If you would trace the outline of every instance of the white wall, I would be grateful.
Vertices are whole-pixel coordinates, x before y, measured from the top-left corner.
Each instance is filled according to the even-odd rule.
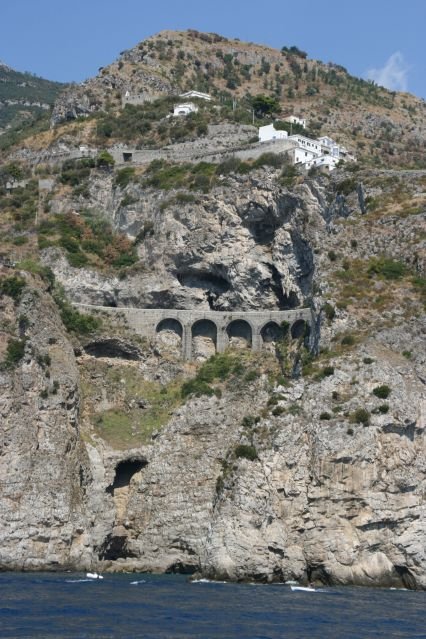
[[[188,114],[197,112],[198,108],[195,104],[191,103],[181,103],[183,104],[178,104],[174,106],[174,109],[173,116],[189,115]]]
[[[295,141],[298,145],[298,146],[310,151],[315,155],[321,155],[322,152],[321,145],[317,140],[310,139],[300,135],[293,135],[289,136],[289,140]]]
[[[311,151],[307,150],[304,148],[299,147],[295,149],[294,149],[292,153],[293,153],[293,160],[294,164],[298,164],[299,163],[304,164],[309,161],[316,157],[316,155]]]
[[[270,141],[276,139],[285,139],[289,137],[287,131],[281,130],[276,130],[273,123],[272,124],[263,126],[259,128],[259,136],[260,142],[265,142]]]

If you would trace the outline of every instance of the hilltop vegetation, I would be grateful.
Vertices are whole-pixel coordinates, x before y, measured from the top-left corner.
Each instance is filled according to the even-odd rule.
[[[149,147],[201,135],[206,124],[219,121],[235,121],[248,124],[252,122],[253,108],[257,124],[292,113],[306,117],[312,134],[330,135],[350,148],[359,157],[381,165],[424,166],[423,146],[426,118],[425,102],[411,95],[393,92],[351,75],[341,65],[309,59],[306,53],[293,46],[283,46],[281,50],[256,44],[227,39],[217,35],[189,30],[185,32],[164,31],[121,53],[117,61],[100,70],[99,75],[81,86],[71,87],[58,99],[52,119],[57,124],[74,113],[74,117],[101,115],[97,127],[98,140],[106,143],[120,140]],[[200,112],[193,119],[192,129],[167,121],[166,116],[180,93],[192,89],[208,92],[215,98],[213,103],[200,105]],[[122,98],[127,90],[132,96],[142,94],[163,100],[159,103],[123,106]],[[256,107],[256,99],[262,95],[274,105],[273,110],[265,111]],[[66,126],[59,129],[63,135]]]
[[[25,135],[37,132],[37,130],[48,128],[51,109],[56,99],[65,86],[63,83],[53,82],[36,76],[27,72],[22,73],[0,63],[0,132],[4,134],[0,138],[0,149],[17,142],[23,133]]]

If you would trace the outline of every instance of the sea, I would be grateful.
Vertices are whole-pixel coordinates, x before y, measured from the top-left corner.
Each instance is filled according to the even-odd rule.
[[[105,574],[103,579],[88,579],[85,574],[67,573],[0,573],[0,639],[31,638],[73,639],[98,638],[190,639],[346,639],[393,638],[426,639],[426,593],[405,590],[323,587],[314,592],[292,591],[289,584],[268,585],[220,583],[203,580],[191,582],[183,575]]]

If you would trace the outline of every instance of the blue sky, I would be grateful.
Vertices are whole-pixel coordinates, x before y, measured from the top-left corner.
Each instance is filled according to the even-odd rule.
[[[310,57],[343,65],[354,75],[372,79],[392,89],[409,91],[426,99],[426,50],[424,31],[426,24],[426,0],[249,0],[89,0],[75,0],[68,2],[53,0],[1,0],[0,13],[0,60],[19,70],[27,70],[50,79],[66,81],[80,81],[97,73],[98,68],[112,62],[122,50],[133,46],[142,39],[161,30],[193,28],[278,47],[294,44],[307,51]]]

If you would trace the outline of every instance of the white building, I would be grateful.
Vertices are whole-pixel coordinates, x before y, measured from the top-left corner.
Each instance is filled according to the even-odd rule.
[[[269,124],[259,128],[259,138],[260,142],[267,142],[272,140],[285,139],[289,137],[287,131],[281,130],[276,130],[273,123]]]
[[[327,136],[323,136],[317,139],[321,144],[322,150],[324,154],[329,154],[335,157],[339,158],[340,156],[341,149],[337,143],[331,138]]]
[[[182,116],[186,116],[190,114],[190,113],[194,113],[198,112],[198,106],[193,103],[189,102],[185,103],[182,103],[174,105],[174,109],[173,114],[174,117]]]
[[[295,142],[301,148],[309,151],[318,156],[322,154],[321,143],[317,140],[312,139],[301,135],[291,135],[288,139]]]
[[[315,157],[308,161],[304,163],[304,168],[309,169],[313,167],[326,168],[330,171],[334,169],[340,160],[339,158],[329,154],[327,155],[322,155],[318,157]]]
[[[300,147],[295,147],[297,148],[292,149],[291,154],[292,159],[294,164],[301,164],[305,166],[305,164],[317,157],[313,152]]]
[[[179,95],[179,97],[186,99],[184,100],[192,99],[196,98],[201,99],[208,101],[212,101],[212,97],[209,94],[193,90],[189,91]]]
[[[300,118],[294,115],[287,116],[289,117],[284,118],[284,121],[294,124],[298,124],[302,126],[304,128],[306,128],[307,120],[304,118]]]

